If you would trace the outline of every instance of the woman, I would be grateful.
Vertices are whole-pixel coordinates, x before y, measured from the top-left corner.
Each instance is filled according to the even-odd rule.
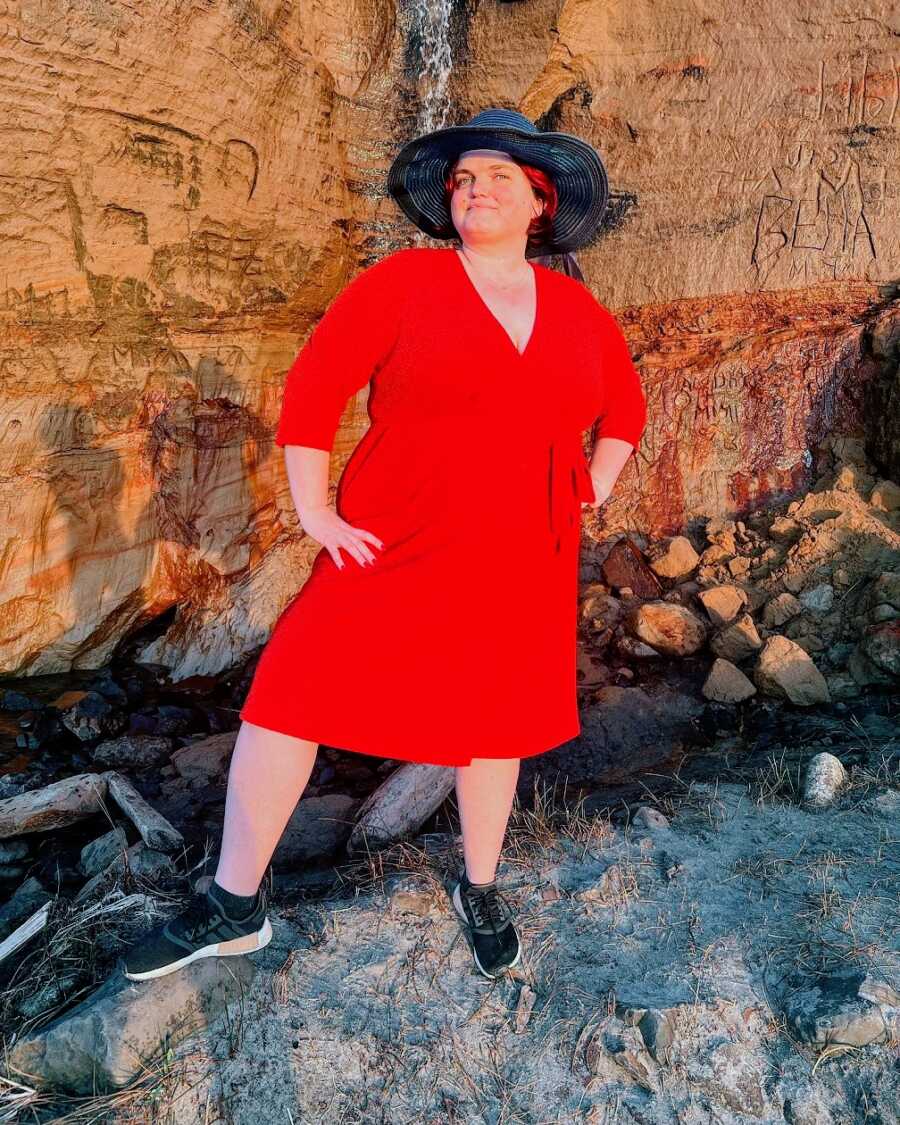
[[[577,577],[581,506],[602,504],[641,437],[646,403],[624,339],[615,319],[578,280],[528,259],[573,250],[596,237],[607,198],[607,176],[597,151],[576,136],[541,131],[517,111],[490,108],[463,125],[439,130],[406,144],[389,172],[388,191],[417,226],[436,239],[457,239],[459,246],[402,248],[361,272],[331,304],[288,373],[276,442],[285,447],[289,484],[303,529],[322,545],[305,584],[280,617],[255,670],[230,768],[220,860],[211,888],[127,953],[124,969],[130,980],[158,977],[200,957],[246,953],[262,948],[272,937],[261,883],[270,858],[311,774],[319,744],[386,757],[454,766],[465,863],[451,895],[460,920],[470,928],[475,966],[490,978],[518,962],[521,948],[511,909],[493,881],[523,757],[543,753],[580,733],[576,691]],[[333,508],[326,503],[330,449],[345,403],[371,380],[368,408],[372,423],[345,466]],[[588,467],[581,433],[596,425],[596,440]]]

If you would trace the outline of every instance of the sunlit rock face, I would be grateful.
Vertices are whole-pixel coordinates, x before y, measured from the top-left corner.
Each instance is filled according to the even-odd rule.
[[[847,23],[838,4],[821,5],[812,24],[789,2],[747,12],[738,2],[675,13],[655,4],[481,3],[473,12],[445,2],[201,6],[68,5],[51,1],[8,16],[3,66],[8,71],[0,219],[4,256],[0,471],[0,672],[31,673],[100,666],[127,632],[175,605],[174,625],[144,653],[179,677],[224,669],[264,641],[280,611],[301,586],[317,547],[297,527],[280,452],[272,443],[285,370],[319,315],[359,267],[420,238],[383,191],[384,174],[399,144],[422,130],[464,120],[486,104],[515,105],[545,128],[577,133],[600,149],[612,191],[604,236],[578,256],[589,287],[619,317],[647,388],[651,422],[602,516],[585,516],[592,535],[633,527],[655,534],[676,532],[700,516],[731,515],[805,488],[815,472],[815,442],[834,431],[873,437],[896,470],[897,431],[871,403],[896,402],[897,336],[888,282],[898,274],[898,218],[892,176],[900,84],[888,28],[874,20]],[[367,425],[363,393],[348,406],[335,448],[334,479]]]

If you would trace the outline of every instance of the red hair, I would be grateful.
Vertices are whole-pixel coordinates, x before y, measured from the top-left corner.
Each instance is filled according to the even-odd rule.
[[[522,169],[537,197],[543,200],[544,205],[541,215],[532,219],[527,229],[527,239],[528,243],[548,241],[552,234],[552,220],[558,205],[558,195],[554,184],[549,175],[537,167],[525,163],[513,157],[509,158]],[[450,210],[450,202],[454,189],[454,163],[444,182],[445,200],[448,211]]]

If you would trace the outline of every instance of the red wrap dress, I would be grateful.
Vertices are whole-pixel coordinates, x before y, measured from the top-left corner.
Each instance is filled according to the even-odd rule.
[[[414,248],[395,251],[357,275],[332,302],[288,372],[275,442],[330,450],[347,400],[371,381],[367,405],[371,425],[354,450],[337,485],[336,512],[354,527],[371,531],[385,544],[368,567],[341,550],[342,570],[323,546],[305,583],[281,614],[262,653],[239,717],[256,725],[351,752],[458,767],[478,758],[522,758],[549,750],[580,734],[576,681],[578,566],[582,504],[595,500],[582,434],[596,425],[594,438],[612,436],[637,445],[646,421],[645,398],[623,334],[612,314],[577,280],[534,262],[537,312],[531,335],[522,353],[480,296],[455,248]]]

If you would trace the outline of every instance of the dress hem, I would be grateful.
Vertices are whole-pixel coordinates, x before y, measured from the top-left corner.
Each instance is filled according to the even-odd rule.
[[[241,710],[238,715],[241,720],[274,732],[352,753],[414,763],[454,767],[464,767],[470,765],[475,758],[488,758],[492,760],[506,760],[514,758],[528,758],[548,752],[579,736],[581,732],[580,723],[573,732],[556,741],[538,748],[518,749],[514,753],[504,754],[495,752],[488,755],[475,754],[459,760],[430,761],[420,757],[413,757],[395,749],[364,749],[359,746],[349,746],[341,744],[354,739],[338,739],[337,741],[304,733],[300,734],[269,722],[256,720]]]

